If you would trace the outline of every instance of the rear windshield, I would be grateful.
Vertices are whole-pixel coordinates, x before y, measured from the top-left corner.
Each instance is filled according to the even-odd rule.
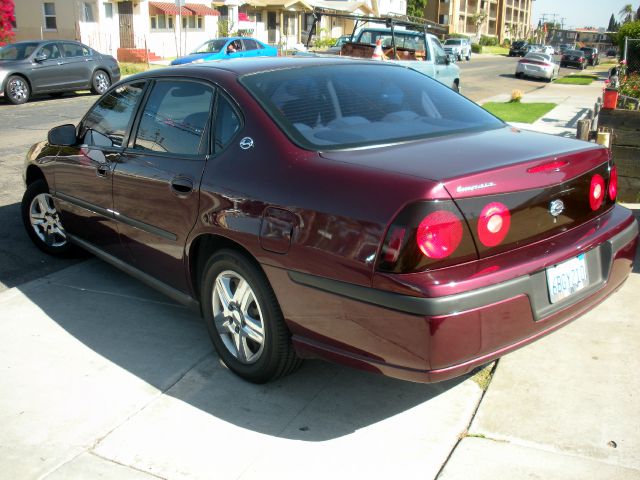
[[[384,144],[458,132],[490,129],[505,126],[502,122],[475,104],[436,81],[411,69],[373,63],[369,65],[358,64],[317,66],[273,71],[242,76],[240,81],[257,99],[274,120],[294,142],[305,148],[325,150]]]
[[[217,39],[206,42],[190,53],[192,54],[203,53],[218,53],[223,48],[226,43],[227,39]]]
[[[462,40],[458,39],[448,39],[445,41],[445,45],[460,45],[462,44]]]

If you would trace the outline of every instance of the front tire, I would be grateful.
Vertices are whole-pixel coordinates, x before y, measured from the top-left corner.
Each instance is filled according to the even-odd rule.
[[[233,250],[221,250],[210,258],[204,270],[201,285],[201,298],[203,314],[211,340],[221,359],[225,365],[243,379],[255,383],[264,383],[287,375],[295,370],[301,363],[293,348],[291,338],[275,295],[264,273],[243,255]]]
[[[92,84],[91,91],[95,94],[101,95],[107,91],[111,84],[110,76],[103,70],[97,70],[93,75],[92,80]]]
[[[38,248],[46,253],[54,256],[65,257],[71,256],[74,252],[74,247],[69,242],[52,197],[49,192],[48,185],[44,179],[39,179],[28,185],[22,200],[21,209],[23,223],[30,238]]]
[[[31,94],[30,87],[26,79],[20,76],[15,75],[8,78],[5,88],[5,96],[10,103],[17,105],[26,103],[29,99]]]

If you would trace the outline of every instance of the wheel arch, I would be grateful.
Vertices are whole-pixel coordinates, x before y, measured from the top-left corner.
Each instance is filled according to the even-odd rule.
[[[2,85],[2,91],[5,91],[9,78],[14,77],[19,77],[26,81],[28,85],[31,94],[33,94],[33,89],[32,84],[30,80],[27,76],[20,72],[12,72],[8,74],[7,74]]]
[[[224,249],[231,249],[243,255],[261,271],[264,273],[262,267],[253,254],[247,249],[237,242],[224,236],[211,233],[205,233],[200,235],[191,242],[188,253],[188,266],[189,276],[193,289],[195,298],[201,301],[200,294],[201,280],[204,269],[209,258],[218,251]]]
[[[28,166],[25,175],[25,182],[27,186],[38,180],[42,179],[48,184],[46,177],[40,168],[32,164]]]

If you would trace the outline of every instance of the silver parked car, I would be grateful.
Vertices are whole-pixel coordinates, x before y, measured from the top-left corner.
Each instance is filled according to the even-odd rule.
[[[71,91],[89,89],[98,94],[105,93],[111,84],[120,80],[120,69],[117,60],[109,55],[102,54],[79,42],[62,40],[46,40],[44,41],[25,41],[12,44],[0,48],[0,97],[5,97],[11,104],[21,104],[27,102],[33,94],[58,94]]]
[[[445,51],[448,55],[453,55],[456,59],[460,61],[464,58],[469,62],[471,58],[471,45],[469,39],[459,38],[450,38],[445,41],[443,46]]]
[[[525,76],[545,79],[549,82],[558,77],[559,65],[556,63],[551,55],[539,52],[525,54],[526,55],[517,63],[515,75],[518,78]]]

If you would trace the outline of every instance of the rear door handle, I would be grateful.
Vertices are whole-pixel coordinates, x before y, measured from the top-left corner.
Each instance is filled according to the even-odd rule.
[[[174,192],[181,195],[184,195],[192,192],[194,187],[193,182],[191,179],[184,177],[175,177],[171,182],[171,187]]]

